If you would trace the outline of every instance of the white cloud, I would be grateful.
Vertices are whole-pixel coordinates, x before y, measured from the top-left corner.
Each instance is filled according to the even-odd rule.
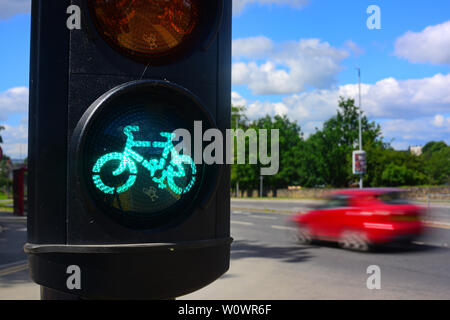
[[[247,106],[247,114],[250,119],[255,119],[267,115],[273,116],[278,115],[284,115],[289,112],[289,108],[282,102],[273,103],[269,102],[263,102],[257,101]]]
[[[273,4],[282,5],[288,5],[295,8],[300,8],[307,4],[310,0],[233,0],[233,13],[234,15],[238,15],[244,10],[247,5],[256,3],[262,5],[269,5]]]
[[[272,40],[264,36],[260,36],[256,37],[253,37],[233,40],[232,45],[232,54],[234,58],[249,57],[256,58],[263,57],[270,53],[273,49],[274,45]]]
[[[6,19],[11,17],[17,14],[30,12],[31,8],[31,0],[0,0],[0,20]]]
[[[309,87],[322,89],[331,87],[336,81],[336,76],[341,70],[341,61],[349,56],[348,50],[333,48],[328,42],[322,42],[318,39],[305,39],[283,43],[275,47],[269,38],[261,37],[239,39],[233,41],[235,60],[239,58],[261,59],[263,55],[266,61],[259,63],[253,60],[249,62],[237,61],[233,64],[232,75],[233,85],[248,85],[253,94],[265,95],[270,94],[288,94],[300,92]]]
[[[24,87],[15,87],[0,93],[0,124],[6,128],[1,133],[3,140],[2,149],[5,154],[13,158],[25,157],[27,153],[28,123],[27,119],[28,115],[28,88]],[[18,116],[23,120],[17,125],[12,125],[5,122],[13,115]]]
[[[433,120],[432,123],[433,125],[437,127],[441,127],[443,126],[445,122],[445,118],[441,115],[436,115]],[[450,118],[448,119],[446,120],[450,120]]]
[[[365,53],[365,50],[357,45],[356,43],[351,40],[349,40],[343,45],[350,50],[355,57],[359,57],[361,55]]]
[[[408,143],[414,144],[413,141],[447,140],[450,144],[450,93],[446,88],[450,88],[450,75],[437,74],[434,77],[401,81],[391,78],[384,79],[372,85],[362,84],[362,102],[363,110],[370,120],[375,120],[382,124],[383,133],[387,141],[395,138],[395,146],[401,147]],[[306,135],[314,132],[316,127],[321,128],[323,122],[336,114],[339,97],[352,98],[358,103],[358,84],[348,84],[332,90],[317,90],[290,95],[278,102],[254,101],[247,103],[247,114],[250,119],[255,119],[266,115],[285,114],[291,119],[298,121]]]
[[[24,114],[28,112],[28,88],[24,87],[16,87],[7,90],[3,92],[0,92],[0,121],[4,121],[8,119],[10,115],[15,114]]]
[[[393,146],[397,149],[407,149],[408,146],[419,145],[424,145],[431,140],[438,141],[443,140],[450,144],[450,117],[442,120],[447,124],[437,127],[433,127],[435,118],[429,117],[422,117],[424,118],[410,119],[394,119],[383,122],[381,125],[383,133],[387,141],[394,139]]]
[[[3,141],[2,147],[4,154],[14,159],[24,158],[27,157],[28,139],[28,127],[27,118],[23,118],[20,124],[13,126],[7,124],[3,126],[6,128],[1,133]]]
[[[379,119],[400,118],[410,119],[433,116],[450,112],[450,92],[446,88],[450,88],[450,74],[446,75],[438,74],[432,77],[420,79],[406,80],[400,81],[393,78],[384,79],[372,85],[365,84],[361,84],[362,100],[363,111],[370,117]],[[349,84],[330,90],[316,90],[292,95],[285,97],[282,101],[289,109],[289,115],[296,120],[307,118],[314,120],[323,120],[334,114],[336,109],[339,96],[354,98],[358,104],[358,84]]]
[[[434,26],[430,26],[419,32],[408,32],[397,39],[395,45],[395,54],[399,57],[404,58],[413,63],[450,64],[450,21]]]
[[[232,94],[232,105],[235,106],[246,106],[247,104],[247,100],[242,97],[241,95],[236,92],[233,91]]]

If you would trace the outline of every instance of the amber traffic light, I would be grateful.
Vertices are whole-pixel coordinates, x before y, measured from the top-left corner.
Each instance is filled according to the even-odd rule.
[[[212,29],[211,23],[215,21],[215,11],[210,5],[216,1],[188,0],[118,0],[114,1],[102,0],[89,1],[90,11],[98,32],[114,49],[131,58],[146,63],[155,63],[155,58],[170,58],[175,56],[186,55],[190,49],[201,40],[205,38],[205,34]]]

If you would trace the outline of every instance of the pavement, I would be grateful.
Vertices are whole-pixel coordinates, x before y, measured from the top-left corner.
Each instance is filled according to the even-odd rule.
[[[215,282],[200,290],[178,299],[210,300],[223,299],[245,300],[250,299],[284,299],[288,300],[317,299],[450,299],[450,293],[450,229],[445,227],[445,221],[440,221],[447,216],[447,205],[433,207],[433,218],[436,225],[428,227],[424,237],[409,247],[395,246],[387,247],[372,253],[361,253],[342,250],[334,245],[322,243],[308,246],[299,245],[292,240],[291,230],[286,223],[290,212],[305,209],[316,202],[292,201],[257,201],[256,209],[254,199],[249,202],[232,200],[231,233],[235,240],[232,246],[230,268],[228,272]],[[26,220],[0,215],[0,223],[5,229],[0,235],[0,299],[34,300],[40,297],[40,287],[30,281],[22,247],[26,240]],[[381,288],[372,290],[367,287],[368,276],[367,268],[374,265],[380,268]],[[277,208],[285,214],[271,212]]]
[[[27,232],[26,225],[26,217],[18,217],[14,216],[10,213],[0,212],[0,300],[34,300],[40,298],[40,287],[30,281],[28,273],[27,258],[23,250],[23,245],[25,244]]]

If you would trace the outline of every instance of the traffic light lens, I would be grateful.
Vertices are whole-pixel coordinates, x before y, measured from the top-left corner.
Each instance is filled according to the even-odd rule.
[[[202,187],[207,165],[194,163],[194,146],[191,142],[189,135],[193,137],[196,123],[200,123],[207,128],[212,126],[209,116],[205,112],[194,100],[167,85],[152,84],[134,86],[101,102],[99,109],[94,113],[85,132],[79,153],[81,158],[81,176],[88,195],[95,205],[112,218],[120,223],[133,228],[144,229],[160,228],[174,223],[191,214]],[[178,129],[183,129],[187,136],[177,137],[174,132]]]
[[[114,47],[130,56],[146,60],[167,55],[181,49],[187,44],[195,40],[201,32],[202,18],[204,11],[200,4],[201,0],[101,0],[93,0],[89,3],[99,33]]]

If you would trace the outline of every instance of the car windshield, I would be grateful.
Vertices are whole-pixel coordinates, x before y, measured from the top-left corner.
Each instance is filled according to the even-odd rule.
[[[406,200],[405,194],[402,192],[392,192],[388,193],[380,194],[378,197],[379,200],[387,204],[405,204],[409,203],[408,200]]]
[[[320,206],[321,209],[334,208],[338,208],[347,207],[348,205],[348,198],[347,196],[339,195],[338,196],[334,196],[327,199],[325,203]]]

